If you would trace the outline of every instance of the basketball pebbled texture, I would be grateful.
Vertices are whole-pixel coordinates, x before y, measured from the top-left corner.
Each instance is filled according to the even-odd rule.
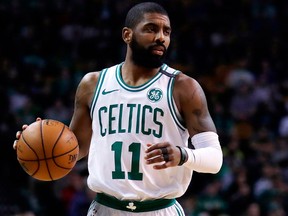
[[[73,132],[64,124],[62,122],[50,119],[46,119],[38,121],[31,124],[23,131],[17,144],[17,158],[24,171],[34,178],[43,181],[51,181],[59,179],[67,175],[76,164],[79,152],[79,148],[77,139]]]

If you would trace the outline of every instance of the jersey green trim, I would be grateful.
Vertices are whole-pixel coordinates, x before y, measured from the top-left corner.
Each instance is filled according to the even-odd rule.
[[[116,69],[116,77],[117,81],[122,88],[128,91],[134,92],[138,92],[143,90],[149,87],[150,86],[160,78],[163,74],[158,72],[154,77],[147,82],[139,86],[130,86],[125,83],[121,75],[121,70],[123,63],[122,63],[118,65]],[[162,71],[166,66],[164,63],[161,67]]]
[[[177,200],[173,199],[160,199],[145,201],[139,201],[123,200],[119,200],[111,196],[102,193],[98,193],[96,196],[95,201],[101,204],[111,208],[120,210],[124,211],[135,212],[144,212],[153,211],[161,209],[166,208],[175,204]]]
[[[173,101],[173,90],[175,79],[176,78],[171,78],[169,81],[168,85],[167,94],[168,105],[173,118],[178,127],[182,130],[185,131],[185,127],[184,126],[181,122],[181,120],[178,116],[176,110],[176,106]],[[175,71],[172,73],[176,75],[180,73],[180,71]]]
[[[91,103],[90,114],[90,115],[93,120],[93,115],[97,99],[98,99],[100,92],[101,87],[103,84],[104,78],[108,69],[108,68],[104,69],[100,72],[100,73],[97,84],[96,85],[95,92]]]
[[[177,201],[174,206],[177,212],[178,216],[185,216],[185,215],[179,203]]]

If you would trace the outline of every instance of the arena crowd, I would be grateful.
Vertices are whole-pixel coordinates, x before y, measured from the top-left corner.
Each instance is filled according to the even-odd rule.
[[[172,41],[167,62],[200,82],[206,93],[212,117],[217,127],[224,153],[224,164],[219,174],[213,175],[194,173],[189,189],[183,198],[178,199],[184,207],[187,216],[229,216],[281,216],[288,215],[288,75],[288,41],[288,2],[283,0],[276,1],[270,0],[194,0],[158,0],[169,12],[172,23]],[[20,166],[12,146],[16,132],[25,123],[32,123],[37,117],[57,119],[68,125],[72,114],[74,96],[77,85],[85,73],[98,70],[120,62],[124,59],[125,44],[121,41],[121,29],[127,9],[133,4],[141,1],[85,0],[26,0],[2,0],[0,4],[0,21],[1,25],[0,42],[0,149],[1,154],[0,163],[1,178],[0,183],[0,215],[51,216],[80,216],[85,214],[94,195],[86,186],[87,169],[85,161],[80,161],[72,172],[61,180],[53,182],[40,182],[29,177]]]

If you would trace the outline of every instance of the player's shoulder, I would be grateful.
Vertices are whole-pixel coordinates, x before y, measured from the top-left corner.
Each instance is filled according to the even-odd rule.
[[[175,86],[178,86],[185,89],[189,89],[199,87],[199,84],[197,80],[190,76],[189,76],[186,74],[182,72],[178,73],[178,74],[175,79]],[[188,88],[185,88],[186,87]]]
[[[196,79],[189,76],[183,73],[179,73],[176,78],[175,80],[173,94],[175,99],[179,101],[185,101],[196,102],[194,101],[205,99],[204,91],[199,83]]]
[[[82,82],[86,83],[95,82],[96,80],[96,83],[100,74],[100,71],[92,71],[94,72],[89,72],[84,75],[81,81]]]
[[[98,79],[100,72],[98,71],[94,71],[96,72],[89,72],[84,75],[81,80],[79,84],[77,89],[78,89],[77,93],[88,92],[93,92],[98,81]]]
[[[108,70],[108,69],[115,70],[119,64],[115,65],[114,65],[108,68],[105,68],[100,71],[95,71],[89,72],[83,76],[82,80],[81,81],[81,82],[89,84],[90,83],[97,83],[99,77],[101,73],[101,72],[105,71],[104,72]]]

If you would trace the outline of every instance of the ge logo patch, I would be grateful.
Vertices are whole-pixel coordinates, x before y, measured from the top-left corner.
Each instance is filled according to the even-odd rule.
[[[162,90],[157,88],[152,88],[154,89],[150,89],[147,94],[148,99],[152,102],[154,103],[160,101],[162,99],[163,95],[163,94]]]

